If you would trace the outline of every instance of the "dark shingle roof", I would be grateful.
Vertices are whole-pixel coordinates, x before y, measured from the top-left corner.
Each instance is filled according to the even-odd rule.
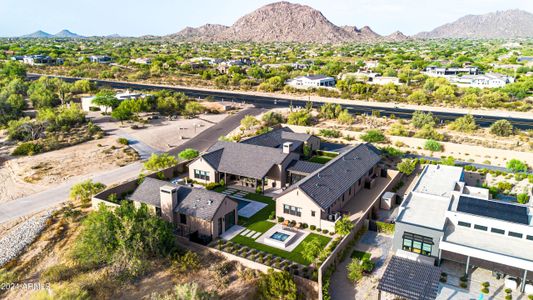
[[[164,186],[171,186],[178,187],[178,186],[169,182],[164,181],[149,177],[146,177],[140,185],[136,189],[132,195],[128,197],[128,199],[134,201],[151,205],[157,207],[161,207],[160,202],[160,188]]]
[[[457,211],[473,214],[515,223],[529,225],[528,207],[509,203],[481,199],[465,196],[460,196],[457,208]]]
[[[240,143],[276,148],[281,147],[284,142],[305,142],[314,137],[308,134],[302,133],[297,133],[293,132],[290,128],[285,127],[277,129],[271,131],[245,140]]]
[[[342,153],[325,165],[289,188],[282,193],[277,198],[297,188],[299,188],[320,206],[324,210],[331,206],[337,199],[361,178],[375,165],[381,160],[379,152],[375,147],[370,144],[361,144]]]
[[[205,220],[212,221],[216,213],[223,201],[227,198],[231,201],[235,201],[223,194],[203,189],[180,186],[178,190],[178,205],[175,209],[175,212],[177,212]]]
[[[219,141],[209,149],[207,153],[201,156],[214,168],[218,171],[251,178],[261,179],[269,172],[274,165],[280,164],[290,155],[284,152],[279,148],[272,148],[248,144],[227,142]]]
[[[146,177],[136,190],[129,198],[130,200],[151,205],[157,207],[161,208],[160,199],[160,188],[164,186],[170,186],[178,188],[178,204],[173,211],[210,221],[211,221],[223,201],[227,196],[223,194],[202,189],[179,185],[153,178]],[[233,201],[231,198],[227,198]]]
[[[293,160],[289,165],[287,169],[287,171],[294,173],[303,174],[310,174],[324,166],[323,164],[315,163],[307,161],[297,160]]]
[[[393,294],[400,297],[410,300],[435,300],[438,294],[439,282],[441,270],[437,267],[396,256],[393,256],[390,261],[378,285],[378,290]]]

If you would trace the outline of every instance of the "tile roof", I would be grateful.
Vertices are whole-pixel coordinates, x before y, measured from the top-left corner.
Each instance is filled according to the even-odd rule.
[[[150,205],[161,208],[160,199],[160,188],[164,186],[172,186],[178,188],[178,204],[173,211],[210,221],[211,221],[223,201],[227,196],[223,194],[198,188],[192,188],[187,186],[179,185],[153,178],[146,177],[136,190],[129,198],[130,200]],[[227,198],[233,201],[231,198]]]
[[[325,165],[321,164],[307,161],[297,160],[295,160],[291,162],[287,168],[287,171],[294,173],[305,174],[310,174],[319,169],[323,167]]]
[[[271,170],[274,165],[282,164],[290,154],[284,153],[281,148],[272,148],[250,144],[219,141],[209,149],[207,153],[201,156],[217,171],[252,178],[261,179]]]
[[[325,165],[300,181],[287,189],[276,198],[278,198],[294,189],[298,188],[306,194],[324,210],[331,206],[337,199],[369,171],[375,165],[381,160],[380,154],[379,150],[370,144],[361,144],[342,153]]]
[[[438,294],[440,274],[441,272],[440,268],[431,265],[418,262],[409,259],[393,256],[389,262],[385,271],[378,284],[378,290],[393,294],[400,297],[410,300],[435,300]]]
[[[312,138],[317,138],[312,135],[303,133],[299,133],[293,132],[290,128],[285,127],[276,129],[266,133],[241,141],[241,143],[276,148],[281,147],[284,142],[305,142]]]

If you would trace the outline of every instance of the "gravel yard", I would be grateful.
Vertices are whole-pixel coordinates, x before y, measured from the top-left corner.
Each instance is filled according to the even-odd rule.
[[[31,218],[19,224],[10,230],[0,240],[0,267],[1,267],[21,254],[25,248],[33,242],[39,235],[45,227],[48,220],[53,212],[49,211],[43,214],[34,216]]]

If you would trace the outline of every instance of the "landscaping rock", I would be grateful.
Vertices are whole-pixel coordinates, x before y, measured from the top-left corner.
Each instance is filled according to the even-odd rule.
[[[45,227],[47,222],[51,215],[51,210],[42,215],[35,216],[21,223],[9,231],[4,237],[0,238],[0,267],[19,256],[27,246],[31,244],[39,235]]]

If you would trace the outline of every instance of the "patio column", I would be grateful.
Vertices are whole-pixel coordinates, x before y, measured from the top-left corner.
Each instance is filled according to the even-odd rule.
[[[224,185],[227,186],[227,173],[224,173]]]
[[[523,294],[525,290],[525,288],[527,276],[528,271],[526,270],[524,270],[523,281],[522,279],[521,289],[520,289]]]
[[[470,256],[467,256],[467,260],[466,265],[465,273],[467,276],[468,278],[469,268],[470,260]]]
[[[263,177],[261,181],[262,187],[261,192],[262,190],[262,194],[264,194],[264,189],[265,177]]]
[[[440,266],[441,262],[442,253],[442,249],[439,248],[438,257],[438,266]]]

